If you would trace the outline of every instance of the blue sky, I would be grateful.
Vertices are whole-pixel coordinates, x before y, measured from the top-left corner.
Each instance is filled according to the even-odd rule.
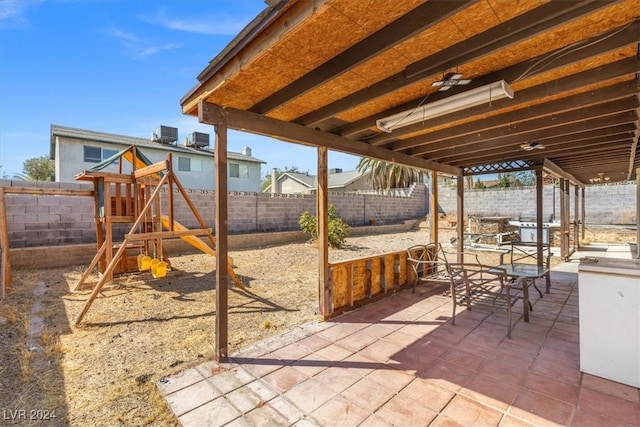
[[[194,130],[212,134],[212,127],[200,125],[196,118],[182,115],[179,101],[196,83],[196,75],[267,5],[261,0],[0,0],[0,174],[11,176],[22,171],[25,159],[49,154],[50,124],[145,138],[160,124],[179,128],[179,141]],[[240,152],[244,146],[251,146],[253,156],[268,162],[261,168],[263,176],[274,167],[296,166],[303,171],[316,172],[317,157],[315,149],[239,132],[231,132],[228,150]],[[329,167],[354,170],[360,158],[329,152]]]

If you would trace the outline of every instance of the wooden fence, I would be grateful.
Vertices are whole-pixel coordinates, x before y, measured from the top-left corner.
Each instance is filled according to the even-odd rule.
[[[409,264],[406,251],[396,251],[372,256],[329,263],[329,283],[331,291],[331,306],[327,317],[331,317],[361,306],[402,289],[413,283],[413,274]]]

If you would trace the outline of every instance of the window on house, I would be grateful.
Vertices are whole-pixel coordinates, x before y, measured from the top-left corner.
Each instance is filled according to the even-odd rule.
[[[119,151],[115,150],[103,148],[102,151],[102,160],[105,160],[117,154],[118,152]],[[112,164],[118,164],[119,160],[120,159],[116,159]]]
[[[229,175],[230,177],[239,178],[248,178],[249,174],[249,170],[247,165],[242,164],[230,163],[229,166]]]
[[[98,163],[102,161],[102,150],[100,147],[88,146],[84,146],[84,161],[87,162],[94,163]]]
[[[118,153],[117,150],[108,149],[99,147],[91,146],[84,146],[84,161],[92,163],[98,163]],[[114,164],[118,164],[118,160],[112,163]]]
[[[182,157],[178,157],[178,170],[181,171],[191,171],[191,159],[189,158]]]
[[[203,168],[203,160],[201,159],[191,159],[191,171],[194,172],[202,172]]]
[[[202,159],[193,159],[185,157],[178,157],[178,170],[188,172],[202,172],[203,168],[203,163]]]

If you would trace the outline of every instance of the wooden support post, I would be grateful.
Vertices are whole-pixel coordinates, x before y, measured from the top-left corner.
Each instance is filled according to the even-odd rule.
[[[103,218],[105,226],[105,241],[107,245],[107,249],[105,255],[105,261],[108,266],[110,264],[113,257],[113,230],[111,216],[112,218],[111,201],[111,183],[105,180],[103,183],[104,207],[104,218]],[[113,276],[110,271],[107,281],[111,280]],[[106,269],[104,274],[107,274]]]
[[[567,243],[568,247],[568,256],[570,257],[571,253],[573,252],[573,248],[571,238],[573,231],[574,226],[572,218],[572,194],[571,190],[572,186],[570,179],[566,181],[567,189],[567,200],[566,198],[567,206],[567,222],[568,226],[567,233],[568,239]]]
[[[637,251],[636,258],[640,259],[640,218],[638,217],[640,213],[640,168],[637,168],[636,171],[636,245]]]
[[[586,190],[584,186],[581,189],[581,202],[582,200],[581,207],[581,237],[584,241],[585,237],[585,227],[586,221],[585,223],[586,213],[586,200],[585,196],[586,194]]]
[[[456,226],[457,242],[458,262],[464,262],[464,255],[461,254],[464,250],[464,220],[465,216],[464,211],[464,180],[462,175],[458,175],[456,183],[457,205],[457,222]]]
[[[333,313],[332,294],[331,284],[329,279],[328,246],[328,149],[325,147],[318,147],[318,166],[317,175],[318,179],[317,192],[317,226],[319,257],[319,272],[318,293],[319,301],[319,313],[325,317]]]
[[[220,362],[226,360],[228,356],[228,205],[227,150],[228,136],[227,125],[217,124],[215,128],[215,146],[214,150],[215,168],[215,207],[216,255],[216,316],[215,339],[215,359]]]
[[[168,190],[167,194],[168,200],[168,210],[167,214],[169,218],[169,230],[174,232],[174,207],[173,186],[174,180],[172,160],[172,154],[168,152],[167,157],[167,167],[169,176],[168,183]]]
[[[97,245],[96,250],[98,250],[104,245],[105,241],[103,229],[104,225],[103,218],[104,211],[101,212],[100,197],[103,197],[103,206],[104,204],[104,192],[100,189],[104,188],[104,178],[98,178],[93,181],[94,185],[94,217],[96,228],[96,237]],[[99,259],[99,270],[103,272],[106,268],[106,263],[103,259]]]
[[[579,246],[579,241],[580,237],[579,230],[579,203],[578,205],[579,199],[579,188],[577,184],[574,187],[574,247],[574,251],[577,251]]]
[[[542,169],[535,169],[536,189],[536,219],[537,259],[538,268],[543,266],[543,231],[543,178]]]
[[[0,247],[2,260],[1,261],[2,268],[1,275],[2,275],[0,283],[0,299],[4,298],[7,289],[11,287],[12,283],[12,274],[10,260],[10,250],[7,219],[6,214],[5,192],[3,188],[0,188]]]
[[[152,216],[154,224],[153,227],[153,231],[162,231],[161,210],[161,192],[158,191],[156,197],[152,200],[154,200],[154,208],[151,210],[156,213]],[[155,258],[165,262],[163,258],[162,241],[162,237],[157,237],[159,238],[154,239],[155,245]],[[167,174],[167,183],[170,179],[170,174]],[[158,185],[157,189],[160,190],[162,186]]]
[[[431,182],[429,200],[430,226],[430,238],[431,242],[437,243],[439,238],[438,233],[439,224],[438,207],[438,186],[437,171],[431,171]]]
[[[562,218],[561,231],[562,238],[561,255],[562,259],[566,261],[570,256],[570,194],[569,190],[570,182],[566,179],[561,179],[561,214]]]
[[[560,236],[560,241],[561,259],[566,260],[568,252],[566,245],[566,233],[567,227],[565,215],[566,205],[565,201],[566,197],[565,190],[565,178],[560,178]]]

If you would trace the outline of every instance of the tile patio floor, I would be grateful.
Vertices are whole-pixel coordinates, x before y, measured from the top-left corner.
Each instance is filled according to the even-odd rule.
[[[467,311],[460,314],[454,327],[450,322],[451,302],[441,291],[422,287],[414,293],[404,291],[329,321],[305,325],[275,338],[254,345],[232,355],[231,362],[223,364],[209,362],[162,379],[158,385],[168,404],[184,427],[221,426],[511,426],[640,426],[640,389],[579,372],[577,262],[563,264],[552,272],[552,292],[539,300],[535,290],[530,324],[519,318],[509,340],[506,336],[506,319],[500,314]]]

